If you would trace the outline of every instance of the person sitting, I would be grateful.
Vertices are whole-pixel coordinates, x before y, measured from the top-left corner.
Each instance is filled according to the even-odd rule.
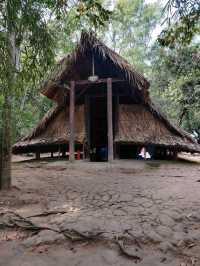
[[[139,159],[142,160],[146,160],[151,159],[151,155],[149,153],[146,149],[146,147],[142,147],[138,156]]]

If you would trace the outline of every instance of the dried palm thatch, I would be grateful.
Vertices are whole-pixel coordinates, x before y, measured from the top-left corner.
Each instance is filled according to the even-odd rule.
[[[156,117],[160,120],[160,122],[164,123],[167,128],[173,133],[179,136],[187,139],[193,143],[196,143],[196,141],[189,133],[177,126],[169,120],[163,112],[149,99],[147,103],[145,105],[148,110]]]
[[[146,107],[142,105],[135,104],[133,105],[120,105],[119,110],[119,124],[118,131],[114,140],[119,143],[129,143],[143,145],[154,144],[152,145],[164,146],[173,148],[177,150],[191,151],[199,151],[200,153],[200,148],[193,138],[192,138],[185,132],[174,127],[167,121],[168,123],[165,122],[165,119],[163,122],[159,119],[164,119],[159,113],[153,113]]]
[[[58,106],[49,110],[30,134],[23,138],[13,146],[13,153],[20,153],[27,152],[30,150],[34,151],[34,148],[42,147],[50,145],[59,145],[68,144],[69,140],[70,133],[69,126],[69,108],[66,106]],[[85,136],[85,127],[84,106],[80,105],[76,106],[75,113],[75,140],[76,144],[80,144],[84,142]]]
[[[200,152],[200,147],[190,135],[186,132],[173,126],[172,124],[155,109],[150,109],[148,105],[135,104],[131,105],[119,105],[118,127],[118,131],[116,132],[114,141],[117,143],[141,145],[153,144],[158,146],[171,148],[182,151],[196,152]],[[58,106],[53,108],[44,116],[35,129],[27,136],[22,139],[13,146],[13,153],[21,153],[31,151],[35,148],[47,146],[68,144],[69,140],[69,108],[66,106]],[[84,107],[84,105],[76,106],[75,117],[75,138],[76,144],[83,144],[86,138]]]
[[[133,88],[138,90],[142,92],[145,97],[145,99],[148,98],[148,94],[149,82],[145,79],[143,75],[139,74],[125,59],[115,52],[109,48],[99,40],[95,37],[93,33],[89,33],[83,32],[81,36],[80,42],[73,53],[62,58],[48,75],[45,79],[41,85],[41,92],[48,97],[56,101],[59,101],[59,98],[62,97],[63,92],[60,85],[63,83],[63,79],[65,79],[65,84],[68,79],[68,81],[72,80],[81,79],[77,74],[76,67],[74,67],[81,57],[88,53],[97,54],[103,61],[113,65],[121,74],[123,79],[128,81]]]

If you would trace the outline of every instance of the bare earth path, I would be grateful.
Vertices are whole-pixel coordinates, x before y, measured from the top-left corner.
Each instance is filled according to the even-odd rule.
[[[14,178],[12,191],[6,192],[0,192],[0,266],[56,265],[60,266],[91,265],[145,265],[152,266],[163,265],[200,266],[200,181],[200,165],[176,162],[157,162],[125,161],[117,161],[112,164],[102,163],[76,162],[72,164],[65,161],[30,161],[13,163],[13,174]],[[40,227],[47,227],[51,230],[41,230],[34,232],[20,229],[15,226],[5,227],[15,216],[14,212],[19,214]],[[80,241],[70,241],[70,237],[75,240],[80,237]]]

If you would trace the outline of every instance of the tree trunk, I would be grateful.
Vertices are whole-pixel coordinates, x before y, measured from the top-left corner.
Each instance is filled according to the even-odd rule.
[[[7,84],[4,88],[3,94],[4,100],[2,115],[2,134],[1,155],[1,159],[0,168],[1,166],[0,175],[0,189],[6,189],[10,188],[11,184],[11,161],[12,139],[12,118],[11,114],[12,108],[12,96],[14,91],[15,83],[16,72],[16,68],[18,64],[19,49],[17,49],[15,41],[15,34],[11,32],[8,32],[8,40],[7,44],[8,58],[8,67],[7,80]]]
[[[3,120],[2,137],[1,159],[0,186],[1,189],[8,189],[11,185],[11,98],[9,95],[9,91],[5,89],[4,98],[3,112],[2,116]]]

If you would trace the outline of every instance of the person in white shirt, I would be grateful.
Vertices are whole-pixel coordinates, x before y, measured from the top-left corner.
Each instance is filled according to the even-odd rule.
[[[142,160],[151,159],[151,155],[149,153],[146,149],[146,147],[142,147],[138,156],[139,156],[139,159],[144,159]]]

